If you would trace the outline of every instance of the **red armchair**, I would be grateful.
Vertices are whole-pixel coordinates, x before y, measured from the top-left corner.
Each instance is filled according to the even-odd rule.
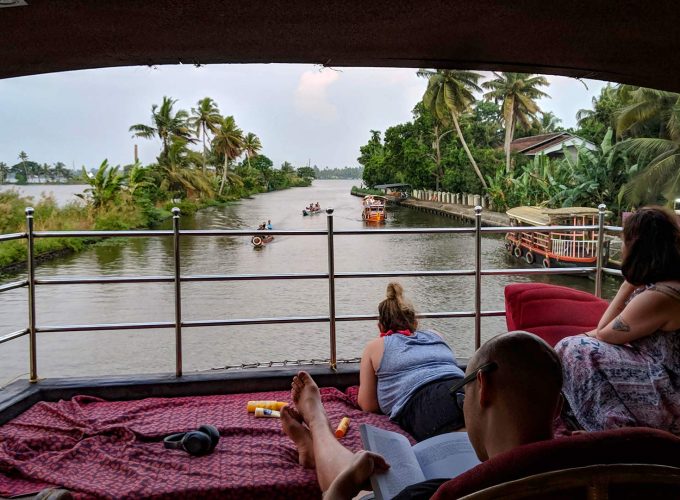
[[[437,499],[459,498],[496,485],[547,472],[598,465],[617,464],[650,464],[680,468],[680,438],[664,431],[646,428],[623,428],[609,431],[589,433],[560,438],[524,445],[490,459],[442,485],[432,498]],[[516,498],[521,496],[515,490]]]
[[[505,300],[507,331],[520,330],[528,331],[537,335],[553,346],[564,337],[579,334],[595,328],[606,309],[608,302],[591,294],[565,287],[539,283],[522,283],[505,286]]]

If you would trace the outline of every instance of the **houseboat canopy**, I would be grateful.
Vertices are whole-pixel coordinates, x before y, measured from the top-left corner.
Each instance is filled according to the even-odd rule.
[[[584,207],[569,207],[552,209],[543,207],[525,206],[521,206],[507,210],[506,214],[511,218],[530,225],[541,226],[545,226],[554,224],[558,221],[562,221],[571,217],[593,216],[597,216],[598,212],[598,208]]]
[[[427,67],[532,72],[615,81],[680,92],[680,58],[671,55],[680,53],[680,36],[676,36],[680,13],[676,0],[658,0],[645,9],[637,2],[596,2],[581,0],[571,3],[542,1],[506,2],[483,0],[464,2],[377,0],[371,2],[331,0],[322,2],[312,0],[225,2],[218,0],[69,0],[1,0],[0,5],[0,78],[79,69],[135,65],[233,63],[310,63],[326,66]]]

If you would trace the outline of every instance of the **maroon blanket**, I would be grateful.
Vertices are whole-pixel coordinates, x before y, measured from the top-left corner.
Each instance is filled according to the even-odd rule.
[[[298,465],[296,447],[282,432],[279,419],[255,418],[245,410],[247,400],[268,400],[291,401],[289,392],[265,392],[247,394],[175,398],[152,398],[134,401],[110,402],[93,397],[83,396],[56,403],[38,403],[23,414],[0,428],[0,497],[32,493],[51,486],[60,486],[77,493],[76,497],[145,498],[187,498],[213,496],[241,498],[317,498],[321,495],[314,472]],[[334,388],[322,388],[321,393],[331,423],[336,426],[343,416],[350,416],[351,426],[341,442],[354,451],[361,449],[359,423],[367,423],[404,433],[386,417],[361,411],[355,403],[355,391],[349,390],[347,395]],[[214,452],[208,456],[193,457],[182,451],[163,449],[162,438],[168,434],[196,429],[202,424],[213,424],[220,430],[220,441]]]

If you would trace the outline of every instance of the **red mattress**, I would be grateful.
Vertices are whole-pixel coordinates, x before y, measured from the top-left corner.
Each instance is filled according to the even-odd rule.
[[[319,498],[320,492],[314,471],[305,469],[298,464],[296,449],[282,431],[279,419],[255,418],[245,410],[247,400],[269,400],[290,401],[290,392],[265,392],[246,394],[175,398],[152,398],[134,401],[112,402],[84,395],[56,403],[40,403],[0,428],[0,496],[12,496],[36,492],[50,486],[60,486],[72,491],[77,498],[99,497],[120,498],[188,498],[212,496],[243,498]],[[334,388],[321,388],[321,394],[331,422],[335,426],[344,415],[351,418],[350,429],[341,442],[354,451],[362,449],[358,429],[360,423],[368,423],[406,434],[386,417],[361,411],[356,404],[356,388],[350,388],[346,394]],[[213,454],[194,458],[183,451],[163,449],[162,438],[168,434],[196,429],[202,424],[213,424],[220,430],[220,440]]]

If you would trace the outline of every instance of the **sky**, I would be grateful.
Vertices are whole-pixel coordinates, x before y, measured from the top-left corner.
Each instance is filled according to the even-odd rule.
[[[128,130],[132,124],[150,124],[151,107],[167,96],[177,100],[176,107],[188,110],[204,97],[213,97],[223,115],[233,115],[244,132],[253,132],[260,137],[263,147],[262,153],[270,157],[277,167],[286,160],[298,167],[310,163],[320,168],[331,167],[358,166],[359,147],[367,142],[372,129],[383,131],[390,126],[410,120],[413,107],[421,98],[428,82],[416,76],[414,69],[386,68],[350,68],[332,69],[309,65],[278,64],[274,65],[258,64],[254,65],[213,65],[197,67],[190,65],[112,68],[67,72],[0,80],[0,161],[12,166],[23,149],[37,163],[63,162],[70,168],[96,168],[106,158],[112,165],[132,163],[134,143],[138,145],[141,163],[153,163],[160,150],[160,141],[134,138]],[[575,126],[575,113],[582,108],[590,108],[592,97],[598,95],[605,82],[549,76],[551,98],[538,101],[542,110],[555,112],[565,127]]]

